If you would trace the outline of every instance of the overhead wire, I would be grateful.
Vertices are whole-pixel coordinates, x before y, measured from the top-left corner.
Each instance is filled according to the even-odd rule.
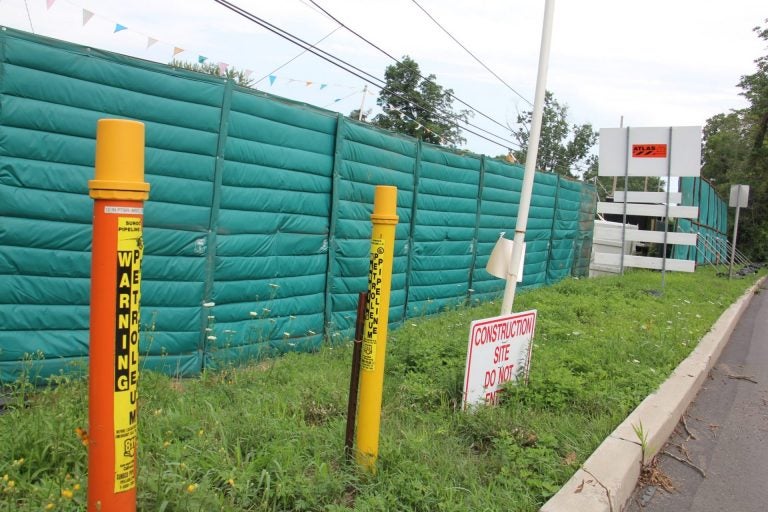
[[[533,106],[533,103],[521,94],[510,85],[501,77],[491,69],[481,60],[455,37],[444,27],[423,7],[415,0],[410,0],[425,14],[444,32],[477,62],[496,78],[511,91],[531,106]]]
[[[454,115],[452,117],[442,116],[433,109],[425,108],[411,101],[394,91],[387,89],[383,80],[355,66],[332,54],[314,46],[295,35],[278,27],[248,11],[226,0],[212,0],[222,6],[277,35],[285,39],[370,84],[377,88],[388,92],[399,99],[410,103],[419,110],[430,113],[455,124],[468,124]],[[487,141],[510,150],[510,146],[491,139],[463,126],[463,130]],[[494,137],[519,147],[519,145],[495,134],[490,134]]]
[[[391,54],[366,38],[345,24],[330,13],[314,0],[309,0],[312,4],[323,12],[327,16],[342,27],[380,52],[399,64],[403,63]],[[462,104],[483,117],[498,125],[508,131],[509,127],[503,124],[456,96],[451,92],[445,91],[448,96]],[[429,82],[435,83],[434,81],[420,74],[419,75],[420,78]],[[472,125],[479,129],[476,125]]]

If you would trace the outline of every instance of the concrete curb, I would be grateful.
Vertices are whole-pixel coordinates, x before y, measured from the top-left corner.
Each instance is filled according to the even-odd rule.
[[[623,510],[634,490],[640,475],[642,452],[639,441],[633,427],[642,424],[643,430],[647,435],[646,450],[644,463],[652,459],[664,445],[687,408],[696,396],[709,371],[718,359],[738,321],[750,302],[755,292],[768,277],[763,277],[724,312],[694,350],[673,372],[657,391],[647,397],[598,447],[564,486],[541,508],[539,512],[617,512]]]

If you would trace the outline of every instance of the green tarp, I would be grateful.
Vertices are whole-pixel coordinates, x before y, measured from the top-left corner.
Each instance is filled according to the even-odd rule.
[[[727,260],[727,205],[714,189],[709,182],[700,178],[685,177],[680,179],[680,187],[683,205],[699,207],[698,217],[694,219],[678,219],[676,226],[677,232],[694,233],[698,234],[696,246],[676,245],[673,251],[673,258],[692,260],[698,263],[719,264]]]
[[[0,33],[0,381],[11,381],[31,367],[41,377],[64,370],[82,370],[88,353],[88,329],[92,200],[88,196],[87,181],[93,177],[96,121],[105,117],[138,119],[146,124],[146,177],[152,188],[145,206],[145,259],[143,264],[141,366],[182,376],[287,350],[311,350],[327,336],[337,339],[347,335],[353,326],[358,292],[366,290],[374,186],[398,186],[398,209],[390,321],[395,324],[410,316],[433,313],[445,307],[498,296],[505,284],[483,270],[500,232],[514,233],[523,169],[497,160],[438,147],[352,121],[338,114],[234,85],[226,80],[6,29]],[[595,200],[594,186],[537,172],[529,220],[523,287],[541,286],[571,275],[587,275]]]

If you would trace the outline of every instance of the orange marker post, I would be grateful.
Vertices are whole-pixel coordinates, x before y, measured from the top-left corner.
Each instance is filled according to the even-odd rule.
[[[96,147],[95,179],[89,181],[90,197],[94,199],[91,283],[89,383],[88,480],[88,511],[131,512],[136,510],[138,361],[140,287],[143,250],[143,202],[148,198],[149,184],[144,181],[144,124],[136,121],[110,119],[98,120]]]

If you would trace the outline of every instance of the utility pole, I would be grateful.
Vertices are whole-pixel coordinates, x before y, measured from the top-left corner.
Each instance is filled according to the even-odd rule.
[[[363,90],[361,103],[358,116],[358,121],[362,121],[364,105],[367,92],[367,85],[366,83]]]

